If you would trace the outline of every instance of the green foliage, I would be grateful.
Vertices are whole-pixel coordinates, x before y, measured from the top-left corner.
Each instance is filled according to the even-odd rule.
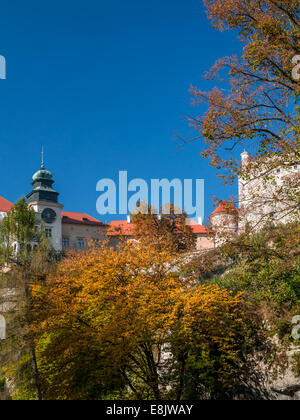
[[[3,373],[3,369],[0,368],[0,393],[3,393],[5,389],[6,378],[4,372]]]
[[[14,206],[10,212],[6,215],[0,224],[0,264],[7,264],[13,261],[25,261],[31,250],[30,244],[37,233],[35,226],[35,214],[34,210],[28,208],[25,198],[21,198]],[[16,254],[14,247],[16,244],[20,251]]]
[[[17,362],[9,365],[8,374],[9,376],[14,378],[14,393],[12,397],[13,400],[36,400],[36,394],[35,389],[34,378],[32,368],[32,362],[30,353],[26,347],[23,351],[22,355]]]
[[[282,226],[264,229],[262,232],[250,235],[244,234],[233,243],[225,245],[222,251],[227,258],[234,259],[235,265],[223,274],[214,277],[213,282],[226,289],[232,290],[236,293],[243,292],[249,311],[253,311],[263,319],[267,320],[270,324],[272,332],[277,334],[282,339],[291,335],[291,320],[294,315],[300,314],[300,241],[299,228],[297,224]]]
[[[5,265],[5,273],[3,277],[8,287],[17,290],[18,298],[16,302],[18,308],[17,313],[8,315],[8,326],[11,331],[11,335],[6,341],[0,353],[0,358],[3,362],[2,371],[3,375],[13,383],[11,399],[40,399],[39,388],[39,376],[38,369],[35,363],[35,345],[31,335],[31,308],[32,304],[31,293],[32,285],[37,282],[42,282],[51,271],[55,264],[61,257],[49,245],[49,241],[36,225],[36,216],[33,209],[28,208],[25,198],[21,198],[15,205],[0,224],[0,265]]]

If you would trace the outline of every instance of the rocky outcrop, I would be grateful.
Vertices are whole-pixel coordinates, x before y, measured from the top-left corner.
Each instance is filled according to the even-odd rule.
[[[6,336],[5,340],[0,340],[0,400],[6,400],[10,399],[13,391],[13,379],[8,377],[5,374],[5,368],[9,362],[13,362],[17,360],[19,339],[22,339],[24,324],[22,317],[22,310],[25,300],[24,289],[20,283],[11,276],[10,272],[5,274],[0,274],[0,315],[4,316],[6,327]]]

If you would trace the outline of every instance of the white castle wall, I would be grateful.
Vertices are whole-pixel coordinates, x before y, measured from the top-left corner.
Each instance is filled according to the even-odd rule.
[[[240,216],[239,227],[242,230],[247,222],[255,229],[260,227],[264,224],[272,221],[276,222],[287,223],[291,221],[295,215],[291,210],[291,204],[286,200],[288,185],[288,180],[300,174],[300,164],[284,168],[282,167],[275,168],[268,172],[266,180],[267,168],[262,168],[259,173],[248,174],[247,180],[243,177],[239,177],[239,212]],[[250,156],[246,151],[242,155],[242,161],[243,169],[246,170],[249,162]]]
[[[221,245],[225,242],[233,238],[237,234],[238,230],[238,224],[237,215],[230,213],[215,213],[217,214],[212,214],[210,218],[213,230],[215,233],[215,246],[217,247]]]
[[[63,207],[62,205],[57,203],[39,202],[30,203],[30,207],[34,209],[40,221],[41,219],[41,215],[44,209],[49,208],[53,209],[56,213],[56,221],[52,224],[45,224],[45,228],[48,228],[52,230],[52,236],[50,239],[54,249],[57,251],[62,251],[62,228],[61,215],[61,211]]]

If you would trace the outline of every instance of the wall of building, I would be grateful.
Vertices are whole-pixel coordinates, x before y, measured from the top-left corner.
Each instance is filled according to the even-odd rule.
[[[214,248],[215,244],[214,243],[214,238],[210,236],[203,234],[197,234],[196,237],[196,250],[199,251],[204,250],[208,250]]]
[[[210,235],[206,234],[197,234],[195,235],[196,239],[195,248],[196,251],[200,251],[212,249],[215,247],[214,241],[214,237]],[[115,248],[117,248],[120,243],[125,240],[130,241],[134,240],[133,236],[128,236],[124,237],[118,236],[109,236],[109,245]]]
[[[98,241],[102,241],[106,240],[106,228],[104,227],[85,224],[78,224],[68,223],[62,222],[62,238],[69,238],[69,249],[78,249],[78,239],[80,238],[84,239],[85,243],[85,247],[87,247],[89,241],[94,240]]]
[[[34,202],[29,204],[31,209],[32,207],[37,214],[37,222],[41,225],[43,222],[44,224],[45,229],[51,229],[52,233],[51,242],[53,246],[56,251],[62,251],[62,228],[61,215],[61,211],[63,207],[61,204],[48,202]],[[56,214],[56,219],[54,223],[50,224],[44,223],[41,217],[42,213],[46,208],[50,208],[54,210]]]
[[[248,179],[239,177],[239,229],[243,230],[246,224],[250,224],[252,228],[257,229],[266,223],[275,222],[287,223],[292,220],[293,215],[289,210],[290,204],[287,200],[289,186],[288,179],[300,175],[300,165],[296,165],[288,168],[281,168],[273,169],[268,175],[268,180],[261,172],[257,174],[251,174]]]
[[[233,238],[237,235],[238,231],[238,220],[237,215],[230,213],[216,213],[211,216],[210,221],[211,219],[212,228],[215,234],[215,246],[221,245],[225,242]]]

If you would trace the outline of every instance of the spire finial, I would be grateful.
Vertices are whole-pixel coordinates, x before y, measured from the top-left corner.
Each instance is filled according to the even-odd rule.
[[[41,154],[42,156],[41,165],[41,169],[44,169],[44,148],[42,145],[42,150]]]

